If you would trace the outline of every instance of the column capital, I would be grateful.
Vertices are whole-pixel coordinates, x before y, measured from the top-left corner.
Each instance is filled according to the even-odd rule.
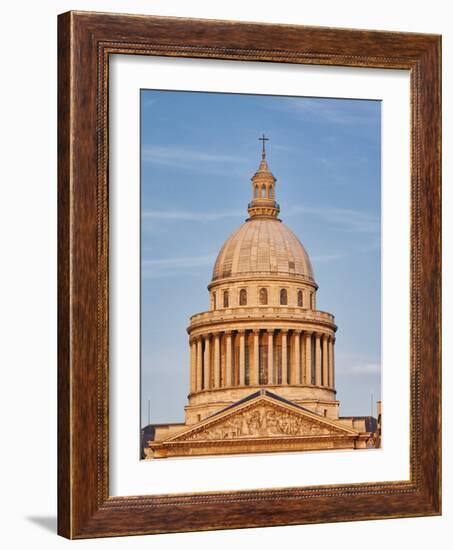
[[[222,332],[226,335],[225,336],[229,337],[229,336],[231,337],[233,331],[231,330],[226,330]]]
[[[253,334],[259,334],[261,330],[261,329],[252,329]]]
[[[309,330],[303,330],[303,333],[307,336],[312,336],[314,332],[315,331]]]
[[[266,332],[272,334],[274,333],[276,329],[272,328],[268,329],[265,329]]]
[[[289,330],[290,329],[283,328],[279,330],[281,331],[280,332],[283,334],[287,334]]]
[[[247,329],[240,328],[242,329],[237,329],[237,333],[240,335],[244,335]]]

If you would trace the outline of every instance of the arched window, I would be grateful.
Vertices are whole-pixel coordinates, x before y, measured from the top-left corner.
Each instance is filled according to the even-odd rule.
[[[285,289],[281,289],[280,292],[280,305],[287,305],[288,301],[287,294],[287,290]]]
[[[303,307],[303,294],[302,290],[298,290],[297,295],[297,303],[299,307]]]
[[[262,195],[261,193],[262,198],[266,198],[266,188],[264,184],[263,184],[261,189],[262,193]]]
[[[214,311],[216,308],[216,294],[217,293],[213,292],[212,297],[212,304]]]
[[[267,305],[268,303],[268,293],[266,288],[261,288],[259,292],[259,301],[260,305]]]
[[[227,289],[223,294],[223,307],[227,308],[228,306],[229,308],[229,293]]]
[[[254,198],[258,198],[259,194],[259,190],[258,186],[255,186],[254,193]]]
[[[312,292],[310,295],[310,305],[311,309],[314,309],[314,295]]]
[[[242,289],[240,290],[239,299],[239,304],[240,306],[244,306],[247,305],[247,293],[246,289]]]
[[[269,198],[272,199],[274,198],[274,190],[272,186],[269,189]]]

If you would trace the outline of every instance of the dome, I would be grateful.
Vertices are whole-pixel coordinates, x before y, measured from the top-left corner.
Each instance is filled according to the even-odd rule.
[[[280,219],[270,216],[257,216],[250,218],[237,229],[227,240],[222,247],[216,260],[213,271],[212,282],[229,278],[256,276],[278,276],[303,279],[315,285],[312,267],[307,252],[297,237]]]
[[[280,210],[280,206],[275,200],[276,179],[270,170],[266,158],[265,143],[268,139],[264,136],[260,138],[263,142],[262,158],[258,169],[251,179],[252,187],[252,200],[248,205],[249,218],[227,240],[221,249],[215,262],[211,284],[227,279],[253,277],[278,277],[301,280],[316,286],[310,261],[307,252],[297,237],[278,217]]]

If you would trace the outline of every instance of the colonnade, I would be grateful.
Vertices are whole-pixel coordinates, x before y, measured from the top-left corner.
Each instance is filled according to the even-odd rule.
[[[211,332],[190,338],[190,392],[194,393],[204,390],[239,386],[280,385],[313,385],[334,389],[334,336],[328,333],[295,329],[247,329],[242,330]]]

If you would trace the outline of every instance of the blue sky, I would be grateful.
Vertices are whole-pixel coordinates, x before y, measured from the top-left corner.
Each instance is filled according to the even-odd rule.
[[[380,249],[381,191],[381,104],[377,101],[142,90],[141,101],[142,339],[142,425],[148,422],[148,399],[150,403],[150,420],[154,423],[183,421],[189,381],[189,349],[186,328],[192,314],[208,309],[209,299],[207,288],[216,256],[224,241],[247,217],[247,204],[251,197],[251,178],[259,164],[261,143],[257,140],[263,132],[271,139],[267,142],[268,163],[277,180],[276,198],[281,208],[280,217],[298,236],[309,253],[318,285],[317,308],[334,314],[338,327],[336,343],[336,386],[343,416],[370,414],[372,393],[375,401],[380,398],[381,253]]]

